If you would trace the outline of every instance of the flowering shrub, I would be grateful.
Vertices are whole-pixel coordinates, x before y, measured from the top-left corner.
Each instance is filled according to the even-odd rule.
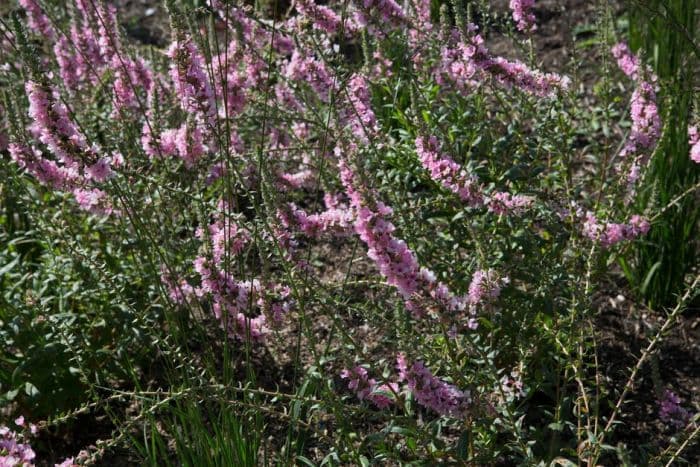
[[[622,42],[609,51],[634,87],[630,105],[631,128],[618,153],[592,173],[574,171],[574,133],[590,131],[575,109],[579,84],[567,76],[491,52],[481,27],[471,22],[458,1],[436,14],[429,1],[294,2],[288,13],[268,16],[233,2],[214,0],[191,12],[168,0],[172,40],[167,49],[149,52],[123,38],[114,7],[99,2],[75,0],[67,11],[45,2],[21,0],[24,18],[5,31],[3,46],[10,58],[0,72],[7,89],[7,149],[17,183],[31,188],[28,196],[62,217],[106,225],[110,236],[80,241],[100,274],[121,288],[113,298],[139,326],[152,326],[153,348],[170,359],[168,369],[183,378],[171,386],[224,387],[225,394],[203,391],[237,407],[253,406],[271,417],[286,415],[313,432],[320,419],[333,421],[312,442],[315,454],[342,463],[394,460],[486,464],[505,460],[533,464],[573,452],[595,465],[610,429],[593,417],[616,418],[602,401],[589,402],[593,376],[582,370],[590,357],[588,327],[597,279],[619,247],[646,236],[654,215],[631,204],[662,133],[654,73]],[[532,1],[510,1],[516,29],[529,33],[537,29]],[[152,425],[166,403],[157,399],[135,421]],[[98,373],[80,363],[83,383],[104,388]],[[348,433],[367,416],[366,439],[359,446]],[[296,441],[298,460],[308,455],[306,441]],[[131,267],[111,266],[115,250]],[[283,360],[293,359],[292,378],[281,370]],[[292,440],[273,448],[289,457]],[[697,130],[689,131],[694,160]],[[150,307],[164,311],[155,317],[144,314]],[[670,397],[661,418],[673,412]],[[287,397],[294,409],[278,407]],[[580,391],[574,403],[566,391]]]

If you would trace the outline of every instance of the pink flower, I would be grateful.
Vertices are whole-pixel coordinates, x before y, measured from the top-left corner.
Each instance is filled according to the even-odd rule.
[[[464,417],[468,412],[471,402],[470,391],[461,391],[456,387],[437,378],[420,362],[414,362],[409,368],[405,355],[400,353],[397,357],[397,368],[399,372],[399,381],[405,381],[407,386],[419,404],[441,415],[459,418]]]
[[[369,204],[362,193],[368,191],[346,161],[341,158],[338,163],[342,182],[350,199],[350,204],[356,214],[355,231],[368,248],[368,257],[373,260],[388,283],[396,288],[406,302],[406,307],[416,316],[423,316],[426,309],[432,309],[436,303],[444,311],[462,311],[466,305],[466,298],[454,294],[445,284],[437,281],[433,272],[426,268],[420,266],[414,253],[403,240],[394,236],[395,227],[386,217],[392,213],[392,208],[380,202]]]
[[[634,193],[634,185],[641,175],[643,167],[648,160],[660,136],[661,128],[661,122],[656,101],[655,84],[657,78],[649,68],[643,70],[638,56],[633,56],[626,43],[619,43],[613,47],[612,51],[622,71],[637,82],[637,86],[632,95],[630,112],[632,123],[632,127],[628,138],[619,155],[623,160],[633,156],[632,161],[626,166],[622,161],[618,166],[618,170],[628,166],[627,180],[629,194]],[[649,75],[649,79],[644,78]]]
[[[86,173],[89,178],[98,182],[102,182],[106,180],[113,175],[110,166],[108,159],[104,158],[100,158],[96,163],[91,166],[85,168]]]
[[[344,235],[353,228],[354,217],[351,211],[346,207],[332,207],[320,213],[310,215],[292,203],[288,203],[288,207],[290,216],[285,213],[280,213],[280,218],[287,228],[296,227],[309,237],[317,237],[322,233],[330,232],[339,235]]]
[[[352,132],[358,140],[366,144],[369,142],[369,136],[375,135],[378,130],[376,118],[371,105],[371,94],[366,77],[360,74],[354,74],[349,81],[347,89],[350,107],[346,112],[346,119]]]
[[[690,158],[695,162],[700,164],[700,132],[696,126],[689,126],[688,131],[690,150]]]
[[[315,28],[322,30],[331,35],[335,34],[340,28],[341,24],[341,20],[340,16],[327,6],[319,5],[313,0],[296,0],[295,7],[300,14],[301,15],[312,20]]]
[[[650,224],[648,220],[638,215],[632,215],[629,221],[629,227],[630,231],[628,235],[630,237],[635,237],[642,236],[647,234],[650,228]]]
[[[199,275],[201,285],[192,289],[194,297],[211,299],[211,306],[215,316],[225,328],[230,336],[240,340],[260,342],[264,340],[269,332],[268,324],[275,325],[294,307],[290,288],[276,283],[263,283],[257,279],[242,281],[236,280],[231,273],[236,269],[231,266],[251,239],[249,230],[227,214],[229,210],[224,202],[220,202],[212,224],[205,229],[198,229],[196,234],[199,239],[208,241],[207,250],[211,252],[210,256],[198,256],[193,262],[194,269]],[[182,291],[176,290],[172,296],[177,302],[183,294],[190,295],[189,284],[180,281],[183,287]],[[162,279],[169,287],[175,281],[165,274]]]
[[[335,81],[331,72],[323,61],[315,58],[309,55],[303,50],[295,49],[291,57],[284,70],[285,76],[292,80],[308,84],[322,101],[327,103],[331,91],[335,88]]]
[[[56,59],[59,69],[59,73],[62,81],[69,90],[76,90],[81,82],[82,76],[80,76],[81,69],[77,58],[75,52],[71,52],[72,47],[68,37],[61,35],[57,40],[53,48]]]
[[[123,57],[116,55],[112,59],[111,67],[115,70],[115,78],[113,86],[114,96],[114,115],[119,118],[121,109],[131,110],[135,110],[139,108],[139,103],[136,91],[140,89],[146,92],[151,88],[152,82],[152,73],[143,59],[134,60],[128,57]]]
[[[29,27],[37,33],[49,40],[53,39],[54,35],[54,31],[49,19],[48,18],[41,8],[37,0],[19,0],[19,4],[26,12]]]
[[[501,289],[501,285],[504,281],[497,276],[494,270],[478,270],[473,275],[469,288],[469,303],[472,305],[476,305],[494,300],[500,295]]]
[[[19,167],[23,168],[28,173],[33,176],[42,184],[55,189],[64,189],[77,184],[78,174],[76,168],[70,168],[62,167],[53,161],[43,158],[42,153],[34,148],[15,143],[10,143],[8,150],[11,157]]]
[[[348,388],[355,392],[359,399],[362,400],[366,398],[371,392],[373,387],[376,382],[373,380],[368,379],[367,370],[362,367],[358,366],[350,370],[345,369],[341,373],[341,378],[348,379]]]
[[[499,84],[505,88],[517,88],[525,92],[538,97],[550,97],[555,95],[560,91],[568,89],[570,82],[569,78],[553,73],[544,73],[530,68],[520,61],[510,61],[502,57],[492,56],[486,48],[482,37],[476,33],[477,29],[476,25],[468,25],[469,35],[465,41],[457,30],[453,30],[441,52],[442,59],[441,64],[437,69],[436,81],[440,84],[452,83],[457,89],[464,91],[481,84],[486,77],[491,77]]]
[[[509,375],[507,374],[502,377],[500,381],[501,390],[506,398],[510,400],[517,399],[524,397],[526,393],[525,393],[520,372],[514,369]]]
[[[489,211],[493,212],[500,215],[511,213],[519,214],[532,205],[533,201],[532,197],[521,195],[512,195],[506,192],[497,192],[488,199],[487,203]]]
[[[354,19],[359,27],[366,27],[370,33],[379,37],[384,37],[388,28],[395,28],[404,23],[406,16],[400,5],[393,0],[360,0],[355,3],[358,9],[355,12]],[[374,22],[380,26],[375,26]]]
[[[534,14],[531,11],[534,5],[534,0],[510,0],[509,6],[512,11],[512,15],[519,31],[524,32],[534,32],[537,28],[535,23],[536,19]]]
[[[378,385],[376,380],[368,378],[367,370],[360,366],[358,366],[350,370],[344,369],[341,373],[341,379],[348,379],[348,388],[354,392],[360,400],[367,400],[371,402],[379,409],[385,409],[394,403],[393,395],[398,392],[398,385],[393,383]]]
[[[633,94],[631,103],[632,137],[642,147],[647,149],[653,146],[659,138],[661,125],[654,88],[650,82],[642,81],[638,85]]]
[[[109,215],[115,212],[111,204],[107,195],[104,191],[95,188],[91,189],[77,188],[73,190],[73,194],[80,208],[91,213],[101,215]]]
[[[618,66],[629,78],[636,79],[640,66],[640,61],[638,57],[632,54],[628,46],[625,42],[621,42],[612,47],[612,55],[617,59]]]
[[[638,215],[631,216],[629,222],[625,224],[613,223],[601,223],[592,212],[587,212],[583,227],[583,234],[592,240],[598,242],[605,248],[609,247],[625,240],[632,240],[647,233],[650,229],[650,225],[648,220]]]
[[[208,131],[216,125],[216,105],[213,91],[206,74],[203,64],[203,59],[192,38],[182,40],[173,42],[166,54],[173,60],[170,67],[170,75],[175,85],[175,90],[183,110],[194,115],[199,123],[205,126]]]
[[[23,438],[22,435],[17,433],[3,425],[0,429],[0,466],[15,467],[19,466],[26,467],[34,465],[33,461],[36,456],[35,453],[29,444],[22,442]]]
[[[422,137],[418,137],[415,142],[417,154],[424,168],[429,171],[432,179],[441,184],[446,188],[459,196],[461,200],[474,207],[482,205],[483,199],[474,178],[467,173],[460,165],[447,155],[440,154],[438,141],[436,137],[432,136],[427,139]]]

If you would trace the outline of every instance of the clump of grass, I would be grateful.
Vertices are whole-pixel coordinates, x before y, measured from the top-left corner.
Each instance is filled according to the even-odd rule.
[[[642,208],[664,206],[700,181],[700,167],[689,158],[687,127],[698,120],[697,108],[693,113],[697,91],[700,62],[700,16],[696,0],[631,0],[629,11],[630,44],[636,49],[643,50],[659,77],[661,86],[661,113],[665,116],[664,137],[660,143],[645,182],[645,190],[641,192],[637,201]],[[640,294],[652,308],[671,305],[682,288],[685,278],[697,264],[700,209],[695,196],[687,196],[672,209],[665,212],[652,227],[647,241],[638,243],[626,258],[636,265],[625,270]]]

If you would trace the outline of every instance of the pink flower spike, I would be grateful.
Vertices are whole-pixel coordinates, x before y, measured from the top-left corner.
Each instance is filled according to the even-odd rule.
[[[432,410],[441,415],[457,418],[461,418],[466,415],[471,404],[471,397],[469,391],[461,391],[456,387],[437,378],[420,362],[415,362],[408,368],[405,355],[400,353],[397,357],[397,368],[399,372],[399,381],[405,381],[407,387],[420,405]]]
[[[55,35],[53,27],[50,21],[41,8],[37,0],[19,0],[19,4],[27,13],[28,24],[30,28],[47,39],[52,40]]]
[[[459,198],[468,205],[473,207],[477,207],[483,205],[483,198],[474,178],[467,173],[463,168],[448,155],[441,154],[438,141],[436,137],[432,136],[427,139],[423,137],[418,137],[415,142],[417,154],[424,168],[429,171],[431,178],[442,185],[447,189],[458,195]]]
[[[640,66],[640,59],[631,52],[628,45],[624,42],[621,42],[612,47],[612,55],[617,59],[618,66],[628,77],[636,79]]]
[[[509,6],[512,11],[512,15],[518,30],[522,32],[534,32],[537,28],[535,15],[531,12],[534,5],[534,0],[510,0]]]
[[[342,370],[340,375],[342,379],[348,379],[348,388],[354,392],[360,400],[367,400],[371,402],[379,409],[385,409],[394,403],[393,394],[398,392],[398,385],[394,383],[380,385],[373,379],[368,378],[367,370],[360,366],[358,366],[350,370],[346,369]]]
[[[470,305],[477,305],[486,302],[494,301],[500,294],[502,281],[493,270],[480,270],[475,272],[469,287],[469,301]]]

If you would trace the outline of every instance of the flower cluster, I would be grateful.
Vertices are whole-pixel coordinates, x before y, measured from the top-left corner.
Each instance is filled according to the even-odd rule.
[[[14,467],[18,466],[25,467],[33,466],[33,459],[37,456],[28,443],[23,442],[22,436],[6,426],[0,426],[0,466]],[[21,416],[14,423],[19,426],[24,426],[24,420]]]
[[[497,192],[488,197],[487,203],[489,211],[499,215],[504,215],[509,213],[516,214],[522,214],[527,208],[531,207],[534,201],[534,197],[523,195],[515,195],[505,192]]]
[[[587,212],[583,227],[583,233],[590,239],[599,243],[604,247],[609,247],[625,240],[631,240],[646,234],[649,230],[650,226],[649,221],[642,217],[637,215],[631,216],[629,222],[625,224],[605,222],[605,223],[600,222],[592,212]]]
[[[491,302],[500,296],[501,289],[501,285],[508,282],[507,279],[499,278],[495,271],[491,270],[479,270],[474,273],[469,287],[468,296],[470,305],[475,306],[484,303]]]
[[[389,284],[395,287],[406,302],[406,307],[416,316],[425,315],[425,310],[430,308],[429,301],[437,302],[443,309],[451,311],[462,311],[466,305],[466,298],[453,294],[447,285],[436,280],[435,274],[428,269],[420,266],[414,252],[408,246],[404,240],[397,238],[394,234],[395,226],[385,218],[393,213],[392,209],[381,202],[370,203],[364,199],[362,192],[369,192],[347,162],[342,157],[339,161],[340,175],[356,217],[355,230],[368,248],[368,257],[374,261]]]
[[[215,317],[221,322],[230,335],[242,340],[262,341],[269,330],[268,325],[278,325],[293,307],[290,288],[279,283],[264,283],[257,279],[239,281],[234,278],[232,273],[234,261],[241,253],[251,240],[250,230],[240,224],[228,214],[229,208],[226,203],[220,201],[214,221],[205,229],[198,229],[196,234],[205,244],[209,254],[199,256],[193,261],[194,269],[200,277],[200,286],[192,287],[185,281],[176,282],[167,274],[161,275],[173,301],[182,302],[192,294],[198,299],[210,298]]]
[[[216,125],[216,105],[213,92],[203,66],[203,61],[200,53],[190,36],[172,43],[166,55],[172,59],[170,72],[176,94],[179,98],[180,104],[183,110],[196,116],[197,123],[203,125],[209,130]]]
[[[618,66],[624,74],[633,79],[636,79],[641,66],[639,57],[633,54],[626,43],[621,42],[614,45],[611,50],[614,57],[617,61]]]
[[[354,217],[351,211],[347,207],[336,204],[337,200],[331,196],[326,196],[326,210],[319,213],[310,214],[298,207],[293,203],[289,203],[286,210],[279,210],[278,217],[282,222],[285,228],[301,231],[308,237],[316,238],[323,233],[331,233],[335,235],[347,235],[352,229],[354,222]]]
[[[137,111],[140,106],[139,98],[137,94],[137,90],[146,91],[151,88],[153,79],[152,72],[144,59],[132,59],[128,57],[120,57],[116,55],[112,58],[112,65],[115,71],[114,88],[114,110],[113,114],[115,118],[121,118],[124,113],[128,111]]]
[[[353,19],[359,28],[367,28],[371,34],[382,37],[387,27],[397,27],[406,21],[406,14],[398,3],[393,0],[357,0],[355,3],[356,10]]]
[[[471,396],[469,391],[463,391],[452,385],[436,377],[419,360],[409,366],[405,354],[398,354],[397,359],[397,368],[399,372],[399,381],[404,381],[407,387],[419,404],[441,415],[460,418],[467,414],[471,404]]]
[[[523,213],[535,201],[532,197],[521,195],[515,195],[505,192],[497,192],[489,196],[482,194],[482,189],[475,177],[471,175],[448,155],[441,153],[438,140],[433,136],[426,138],[419,136],[415,142],[417,154],[424,168],[429,171],[431,178],[455,194],[470,207],[478,207],[487,206],[489,211],[499,215]]]
[[[367,370],[360,365],[350,370],[344,369],[341,373],[341,378],[348,380],[348,388],[354,392],[360,400],[366,400],[372,403],[379,409],[385,409],[394,403],[394,396],[398,391],[398,384],[392,383],[379,385],[376,380],[368,377]]]
[[[37,0],[19,0],[20,6],[26,11],[28,26],[34,31],[48,39],[53,39],[55,36],[54,31],[49,19],[39,4]]]
[[[518,30],[522,32],[534,32],[537,28],[535,15],[531,12],[534,5],[534,0],[510,0],[509,6],[512,11],[512,15]]]
[[[360,142],[367,144],[370,136],[375,135],[378,130],[376,118],[371,106],[369,89],[367,80],[362,74],[354,74],[348,82],[348,99],[349,103],[345,118],[348,126],[351,131]]]
[[[664,391],[662,396],[658,402],[659,404],[659,417],[663,422],[675,427],[676,428],[681,428],[685,426],[690,419],[690,413],[680,405],[681,403],[679,396],[672,391],[668,389]]]
[[[506,399],[510,401],[524,397],[526,394],[523,383],[521,374],[518,370],[514,370],[510,373],[503,376],[500,381],[500,391]]]
[[[0,467],[34,467],[36,455],[30,444],[26,441],[29,435],[36,435],[38,431],[37,426],[31,423],[27,424],[23,416],[21,416],[14,420],[14,424],[21,429],[20,431],[16,431],[6,426],[0,426]],[[71,457],[66,459],[58,464],[54,464],[55,467],[74,467],[74,458]],[[81,451],[80,457],[85,451]]]
[[[313,0],[295,0],[295,7],[299,14],[312,21],[314,27],[326,32],[327,34],[334,35],[340,30],[342,24],[340,16],[330,8],[323,5],[319,5]]]
[[[307,83],[311,88],[322,101],[326,102],[330,99],[330,94],[336,87],[336,83],[333,75],[326,65],[324,61],[308,55],[298,49],[295,49],[284,70],[285,77],[299,83]]]
[[[551,97],[560,91],[568,89],[570,82],[569,78],[553,73],[545,73],[532,69],[520,61],[514,61],[492,55],[484,44],[484,39],[477,33],[478,29],[475,25],[469,24],[467,34],[462,34],[456,30],[452,31],[447,44],[441,50],[441,65],[437,68],[436,82],[443,84],[451,83],[461,90],[469,89],[483,82],[485,78],[490,77],[506,89],[517,88],[529,94],[539,97]]]
[[[46,158],[40,150],[23,144],[14,142],[9,145],[10,154],[15,162],[42,183],[52,188],[72,191],[76,200],[83,209],[96,213],[108,214],[114,211],[105,193],[95,186],[113,176],[112,165],[119,166],[123,161],[120,155],[100,156],[102,151],[97,145],[88,143],[87,139],[70,117],[66,108],[61,102],[56,90],[47,90],[43,85],[30,80],[25,85],[29,101],[29,113],[32,123],[29,128],[30,133],[56,157],[57,161]]]
[[[648,160],[660,136],[661,124],[656,98],[655,86],[656,77],[649,69],[643,70],[640,64],[639,57],[633,55],[625,43],[619,43],[613,47],[612,52],[616,58],[619,66],[624,73],[636,81],[636,87],[631,99],[631,112],[632,128],[620,155],[622,162],[619,166],[619,170],[627,169],[627,180],[631,191],[635,183],[640,177],[642,168]],[[644,78],[649,75],[649,79]]]
[[[441,84],[451,83],[462,91],[480,84],[490,77],[506,89],[517,88],[529,94],[539,97],[553,96],[560,91],[568,89],[570,81],[568,77],[561,76],[555,73],[545,73],[532,69],[520,61],[507,59],[491,55],[484,44],[484,40],[478,32],[478,27],[470,23],[466,36],[456,30],[452,31],[447,44],[442,48],[441,55],[442,60],[436,74],[436,81]]]
[[[423,137],[418,137],[415,142],[417,154],[424,168],[429,171],[431,178],[440,183],[446,188],[459,196],[461,200],[471,206],[480,206],[483,202],[483,198],[479,187],[474,177],[469,175],[461,166],[448,156],[440,154],[438,141],[436,137],[432,136],[427,139]]]

